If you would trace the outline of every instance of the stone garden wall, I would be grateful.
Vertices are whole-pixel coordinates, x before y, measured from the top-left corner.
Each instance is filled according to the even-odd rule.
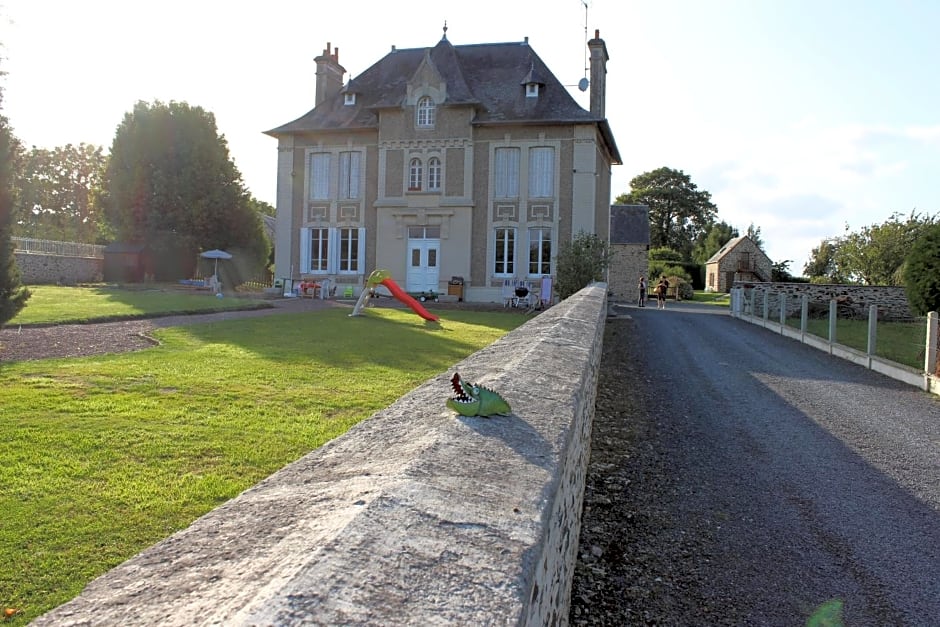
[[[20,280],[24,285],[55,284],[73,285],[79,283],[101,282],[103,274],[103,259],[99,258],[63,256],[31,253],[15,252],[15,260],[20,273]]]
[[[427,382],[346,433],[290,465],[180,531],[90,583],[79,597],[35,620],[34,625],[288,625],[311,624],[372,625],[567,625],[606,312],[607,284],[596,284],[535,316],[529,322]],[[513,407],[511,416],[461,417],[445,407],[453,372],[500,392]]]
[[[908,320],[913,318],[904,288],[891,286],[866,286],[834,284],[780,283],[746,283],[736,282],[734,287],[744,287],[748,300],[752,291],[756,297],[754,303],[759,312],[763,302],[763,293],[767,293],[771,319],[778,315],[781,295],[785,295],[787,316],[799,315],[802,295],[808,294],[811,315],[815,312],[828,317],[829,300],[836,299],[839,305],[840,316],[850,316],[867,320],[870,305],[877,305],[880,320]]]

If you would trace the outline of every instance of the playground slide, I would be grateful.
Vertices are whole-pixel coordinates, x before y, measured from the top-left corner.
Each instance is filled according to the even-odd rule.
[[[419,316],[428,321],[438,321],[439,318],[429,312],[415,299],[403,290],[390,278],[385,278],[379,282],[388,289],[394,297],[406,305]]]

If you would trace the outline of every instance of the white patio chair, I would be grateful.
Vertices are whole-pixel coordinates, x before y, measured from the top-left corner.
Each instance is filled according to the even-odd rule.
[[[508,307],[513,304],[513,300],[515,297],[514,287],[515,289],[515,283],[514,279],[504,279],[501,294],[504,303],[504,307]]]

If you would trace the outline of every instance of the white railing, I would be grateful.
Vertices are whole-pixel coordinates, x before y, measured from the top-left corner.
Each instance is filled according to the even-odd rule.
[[[15,252],[33,254],[43,254],[47,255],[90,258],[103,258],[103,253],[105,246],[74,242],[67,242],[29,238],[11,237]]]

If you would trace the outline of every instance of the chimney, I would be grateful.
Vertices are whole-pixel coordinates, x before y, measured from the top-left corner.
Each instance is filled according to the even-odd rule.
[[[322,54],[314,59],[316,64],[316,83],[315,106],[319,106],[322,102],[339,94],[343,86],[343,77],[346,70],[338,63],[338,47],[331,52],[331,44],[328,42]]]
[[[604,40],[599,38],[599,30],[595,29],[594,38],[587,43],[590,51],[590,111],[597,119],[605,119],[606,83],[606,64],[609,58]]]

